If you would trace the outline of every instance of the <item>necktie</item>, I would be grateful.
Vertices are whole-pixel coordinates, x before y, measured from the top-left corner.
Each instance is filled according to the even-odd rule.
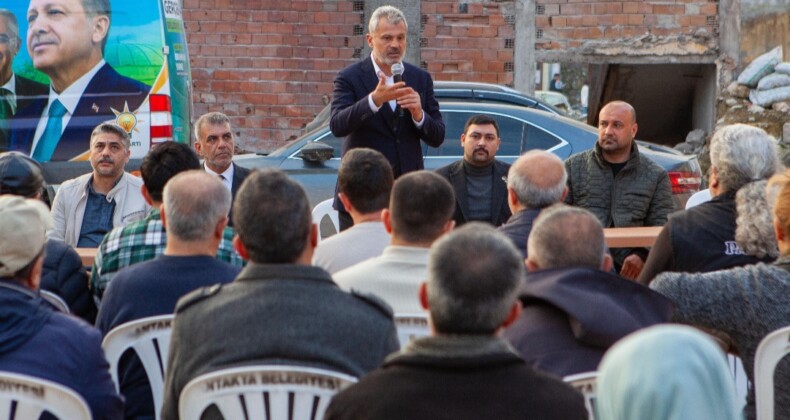
[[[62,118],[67,110],[57,98],[50,106],[48,114],[49,116],[44,132],[39,141],[33,154],[33,158],[41,162],[49,161],[58,143],[62,134]]]
[[[11,120],[13,117],[13,112],[11,104],[12,92],[6,89],[0,87],[0,152],[5,151],[8,147],[9,129]]]
[[[0,88],[0,119],[11,119],[13,116],[13,112],[11,104],[11,100],[14,94],[9,90],[4,88]]]

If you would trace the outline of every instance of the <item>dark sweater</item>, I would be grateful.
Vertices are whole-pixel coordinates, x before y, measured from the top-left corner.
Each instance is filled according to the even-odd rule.
[[[418,339],[409,344],[403,352],[391,356],[381,368],[364,377],[358,382],[335,396],[329,406],[325,418],[329,420],[352,419],[356,420],[421,419],[561,419],[566,420],[587,418],[582,395],[558,379],[532,369],[501,339],[483,336],[439,336]]]
[[[104,337],[112,329],[124,323],[147,317],[172,313],[178,300],[184,295],[198,288],[218,283],[230,283],[241,270],[237,267],[208,256],[198,256],[182,257],[164,255],[155,259],[130,266],[118,272],[106,290],[97,318],[96,325]],[[153,400],[149,384],[142,365],[137,357],[127,353],[122,358],[118,368],[122,394],[126,397],[126,418],[154,418]]]

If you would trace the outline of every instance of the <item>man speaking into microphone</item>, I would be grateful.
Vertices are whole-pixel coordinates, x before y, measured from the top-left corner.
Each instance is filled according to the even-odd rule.
[[[341,70],[335,78],[330,123],[331,132],[338,137],[345,137],[342,148],[342,155],[353,148],[366,147],[380,151],[390,161],[395,178],[408,172],[423,169],[423,159],[420,140],[433,147],[439,147],[444,140],[445,128],[433,90],[433,78],[425,71],[402,60],[406,52],[408,27],[404,14],[397,8],[390,6],[381,6],[372,13],[366,38],[372,50],[371,56]],[[336,197],[335,208],[339,211],[341,230],[350,227],[353,223],[350,216],[342,207],[340,201]]]

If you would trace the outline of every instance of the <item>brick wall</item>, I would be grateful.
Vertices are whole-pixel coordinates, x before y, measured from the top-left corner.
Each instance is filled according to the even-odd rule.
[[[183,10],[187,33],[194,89],[193,100],[196,115],[211,111],[222,111],[230,116],[242,150],[269,151],[301,133],[301,128],[319,112],[331,96],[333,79],[337,70],[354,61],[354,51],[364,45],[364,36],[354,34],[360,24],[362,12],[354,10],[354,1],[338,1],[184,0]]]
[[[514,66],[514,45],[515,35],[513,9],[513,2],[498,2],[464,3],[448,1],[422,1],[421,65],[429,71],[436,80],[465,80],[512,85]]]
[[[269,151],[302,133],[302,129],[331,98],[333,78],[337,71],[368,53],[364,36],[370,11],[364,0],[185,0],[183,5],[194,83],[195,114],[216,110],[229,114],[238,134],[240,147],[246,150]],[[469,80],[513,85],[514,76],[515,26],[515,1],[455,0],[421,0],[420,22],[409,22],[411,31],[420,30],[419,45],[410,45],[411,49],[419,49],[420,64],[438,80]],[[717,29],[717,1],[692,0],[636,1],[536,0],[537,51],[555,51],[561,53],[581,46],[585,40],[635,38],[649,32],[657,36],[687,34],[706,27],[713,34]]]
[[[536,48],[540,50],[562,50],[581,47],[585,41],[639,37],[647,33],[657,36],[689,35],[701,28],[706,28],[711,34],[716,35],[718,30],[718,1],[704,0],[625,1],[541,0],[536,1],[536,21],[537,35]]]
[[[184,0],[183,10],[188,37],[194,88],[193,100],[196,115],[215,110],[224,112],[231,117],[241,149],[257,151],[269,151],[302,133],[302,128],[331,99],[333,77],[338,70],[366,55],[364,35],[367,31],[367,17],[373,10],[365,10],[365,1],[294,0],[290,1],[248,0]],[[421,46],[409,46],[421,50],[421,63],[439,80],[478,80],[495,83],[512,84],[513,68],[513,21],[507,22],[502,10],[513,7],[513,2],[493,2],[470,4],[459,7],[459,2],[439,1],[422,1],[422,25],[410,21],[411,30],[422,27]]]

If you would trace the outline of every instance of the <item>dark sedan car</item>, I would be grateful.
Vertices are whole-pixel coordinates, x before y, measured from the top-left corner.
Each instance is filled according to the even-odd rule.
[[[540,99],[526,95],[510,87],[498,84],[458,81],[434,81],[434,95],[438,101],[447,100],[455,100],[467,102],[483,102],[513,104],[536,109],[563,116],[568,116],[565,112]],[[331,111],[331,105],[326,105],[311,122],[306,125],[306,129],[310,131],[319,127],[328,122]]]
[[[446,137],[441,147],[434,148],[423,145],[426,169],[434,170],[461,159],[463,155],[460,139],[465,122],[475,114],[488,114],[497,120],[500,130],[501,145],[496,155],[497,159],[511,163],[527,150],[540,149],[549,151],[563,159],[593,147],[597,140],[597,130],[593,127],[562,116],[525,107],[497,103],[458,101],[446,99],[439,99],[440,107],[446,127]],[[251,154],[234,156],[234,161],[241,166],[251,168],[278,167],[303,184],[313,205],[333,196],[340,160],[342,139],[332,135],[327,123],[310,132],[266,156]],[[683,208],[689,196],[699,189],[701,178],[700,166],[695,156],[681,154],[667,147],[639,141],[640,150],[667,170],[671,181],[677,209]]]

